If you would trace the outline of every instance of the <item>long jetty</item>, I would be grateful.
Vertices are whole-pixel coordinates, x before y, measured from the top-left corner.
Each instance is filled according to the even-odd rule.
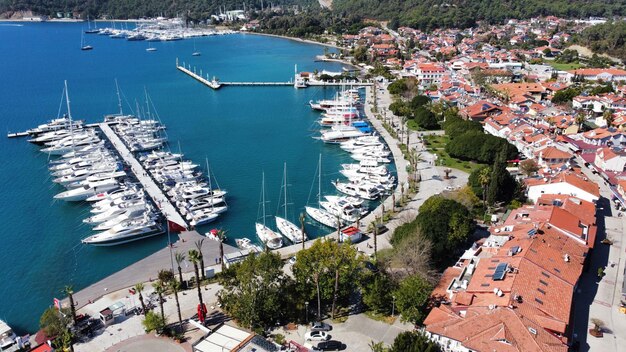
[[[97,124],[123,159],[130,167],[135,176],[155,204],[159,205],[160,210],[167,220],[177,224],[188,229],[188,223],[180,214],[158,186],[156,184],[144,168],[129,150],[107,123]]]
[[[222,82],[216,79],[217,78],[210,79],[208,73],[204,74],[201,69],[199,74],[195,67],[194,68],[184,63],[180,66],[177,58],[176,64],[176,68],[180,71],[193,78],[208,87],[216,90],[224,86],[292,86],[296,88],[305,88],[310,86],[333,87],[356,86],[371,86],[373,82],[349,81],[340,81],[336,82],[316,81],[307,80],[306,82],[303,81],[298,84],[292,80],[283,82],[265,82],[261,81],[239,82]]]

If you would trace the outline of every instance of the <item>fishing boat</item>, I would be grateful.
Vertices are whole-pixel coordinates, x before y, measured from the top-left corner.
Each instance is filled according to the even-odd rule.
[[[265,197],[265,178],[263,172],[262,177],[262,194],[261,198],[262,212],[262,223],[255,223],[255,227],[256,233],[259,238],[268,248],[273,249],[277,249],[283,246],[282,237],[278,234],[266,226],[265,222],[266,216],[265,206],[266,202]]]
[[[284,193],[284,217],[275,216],[276,228],[287,238],[293,243],[300,243],[306,240],[305,234],[303,232],[300,228],[290,221],[288,220],[287,209],[287,177],[286,162],[284,165],[283,183],[283,187],[284,191],[280,193],[282,194]]]

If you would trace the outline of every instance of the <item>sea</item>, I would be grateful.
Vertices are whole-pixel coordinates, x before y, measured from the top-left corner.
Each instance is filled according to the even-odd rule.
[[[67,80],[72,117],[90,122],[101,122],[104,115],[119,112],[115,79],[119,86],[123,112],[147,115],[149,109],[152,117],[158,117],[166,127],[169,148],[204,168],[207,159],[218,186],[228,191],[229,210],[215,222],[197,229],[203,234],[213,228],[226,229],[230,245],[237,238],[248,237],[257,241],[254,224],[260,216],[259,209],[263,172],[265,176],[267,223],[274,227],[273,215],[283,213],[280,195],[285,163],[287,168],[289,218],[296,223],[305,205],[316,204],[318,157],[322,155],[322,194],[337,194],[330,181],[340,178],[340,164],[353,160],[336,145],[327,145],[311,137],[319,134],[315,121],[320,116],[308,106],[308,101],[334,97],[336,90],[331,88],[255,87],[224,87],[216,92],[175,69],[176,60],[191,66],[199,73],[225,81],[289,81],[297,71],[342,70],[341,64],[315,62],[314,57],[324,52],[324,47],[280,38],[245,34],[230,34],[167,42],[135,42],[94,34],[84,35],[86,43],[94,47],[92,51],[81,51],[81,34],[87,28],[85,23],[4,23],[0,25],[0,129],[3,133],[24,131],[65,113],[67,109],[62,98],[64,80]],[[0,201],[2,253],[0,257],[0,318],[21,333],[38,331],[40,314],[53,303],[53,298],[63,298],[62,290],[67,284],[79,290],[167,246],[167,235],[115,247],[92,247],[81,244],[80,240],[93,232],[82,221],[89,213],[89,205],[52,200],[63,188],[53,184],[47,168],[49,157],[25,139],[0,137]],[[306,230],[309,237],[317,237],[330,231],[307,221]],[[146,52],[149,45],[157,48],[156,52]],[[200,51],[202,56],[191,56],[193,51]]]

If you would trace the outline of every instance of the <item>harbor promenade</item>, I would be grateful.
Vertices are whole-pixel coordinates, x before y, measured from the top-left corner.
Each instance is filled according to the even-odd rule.
[[[176,252],[185,254],[186,256],[190,249],[196,249],[196,243],[198,240],[205,239],[202,247],[202,253],[204,258],[205,266],[210,267],[215,266],[216,272],[218,272],[220,266],[216,264],[219,257],[219,242],[210,240],[196,231],[185,231],[178,235],[172,234],[172,244],[171,248],[167,246],[153,254],[105,278],[75,293],[74,298],[77,309],[95,301],[107,293],[131,287],[140,282],[148,282],[156,279],[159,270],[166,269],[173,269],[177,274],[177,264],[174,260],[173,257]],[[183,273],[193,272],[193,265],[187,258],[181,266]],[[238,249],[224,243],[224,253],[232,253],[238,251]]]
[[[468,174],[461,171],[455,170],[451,173],[450,179],[445,180],[442,176],[444,167],[435,167],[435,158],[421,142],[417,132],[412,132],[410,138],[410,148],[415,148],[421,156],[417,168],[421,176],[421,180],[419,190],[408,203],[401,209],[396,208],[397,214],[385,225],[388,229],[387,233],[377,236],[377,250],[392,247],[389,241],[391,235],[397,227],[414,219],[418,212],[419,207],[431,196],[441,193],[448,187],[453,188],[467,184]],[[403,185],[406,193],[408,185],[408,178],[407,167],[409,163],[404,157],[399,147],[400,142],[391,135],[383,126],[380,120],[375,117],[372,111],[373,90],[378,88],[374,87],[366,87],[366,97],[364,111],[369,121],[388,146],[392,154],[397,171],[398,184],[394,190],[396,201],[400,200]],[[389,196],[375,209],[359,221],[359,229],[365,233],[371,223],[382,216],[384,206],[385,211],[393,209],[393,197]],[[364,240],[356,244],[357,248],[364,253],[370,255],[374,253],[374,241],[371,233],[367,233]],[[277,250],[284,259],[292,256],[302,249],[302,243],[281,248]],[[388,106],[392,100],[385,88],[379,95],[382,95],[377,105]],[[322,238],[333,238],[337,237],[337,232],[333,231]],[[308,249],[314,241],[307,241],[304,246]],[[402,121],[398,118],[396,122],[398,126]],[[352,226],[356,226],[355,222]]]
[[[167,198],[142,166],[117,135],[110,127],[107,123],[100,123],[99,126],[102,131],[127,164],[130,166],[132,171],[147,193],[158,207],[167,220],[177,224],[184,228],[188,228],[188,223],[180,214]]]

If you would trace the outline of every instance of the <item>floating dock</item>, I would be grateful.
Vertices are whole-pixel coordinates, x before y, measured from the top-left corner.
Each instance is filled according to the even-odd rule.
[[[116,150],[126,163],[130,166],[132,171],[146,192],[160,209],[161,213],[165,216],[167,220],[177,224],[185,228],[189,228],[187,221],[184,219],[143,167],[107,123],[101,123],[97,125],[106,136]]]

